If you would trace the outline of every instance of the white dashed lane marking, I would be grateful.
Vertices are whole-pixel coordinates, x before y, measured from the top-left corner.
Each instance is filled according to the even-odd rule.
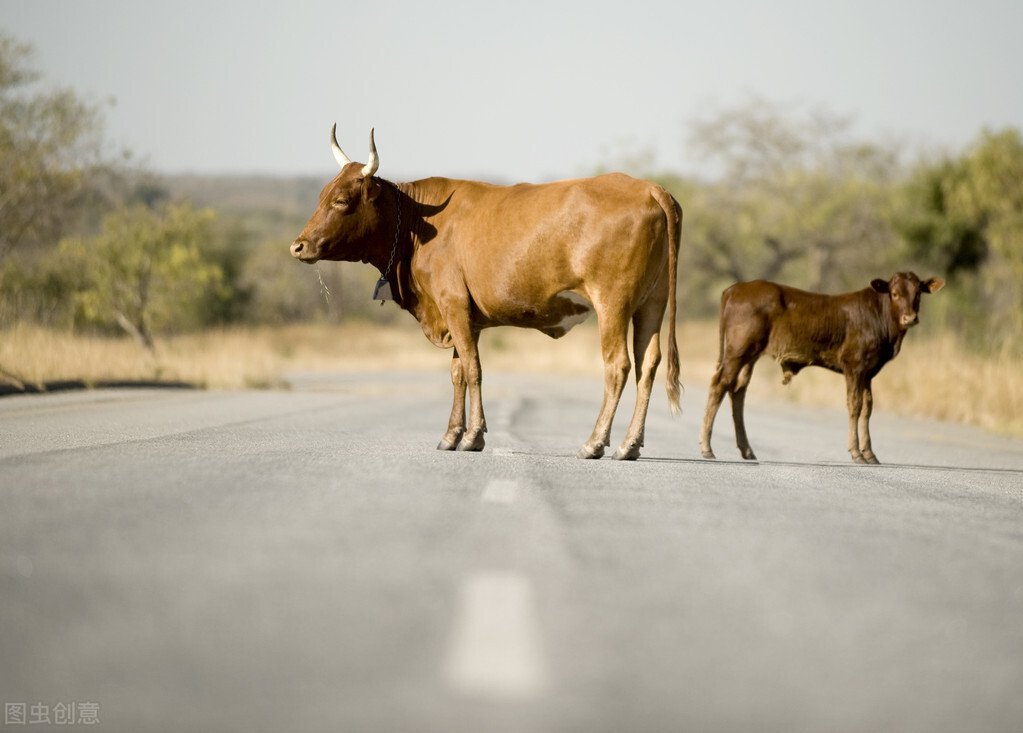
[[[482,500],[487,503],[507,504],[511,504],[515,502],[519,491],[519,486],[517,481],[510,479],[493,479],[487,483],[483,491]]]
[[[455,693],[466,696],[514,700],[534,698],[543,693],[547,683],[532,585],[526,577],[519,573],[495,571],[477,573],[468,577],[461,588],[453,635],[444,671],[447,684]]]

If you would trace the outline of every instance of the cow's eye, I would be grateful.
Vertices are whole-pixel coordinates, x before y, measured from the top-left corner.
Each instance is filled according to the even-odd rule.
[[[348,199],[340,198],[333,202],[332,206],[336,208],[347,208],[350,203]]]
[[[899,295],[897,292],[893,292],[892,291],[891,296],[893,300],[898,300],[900,296]]]

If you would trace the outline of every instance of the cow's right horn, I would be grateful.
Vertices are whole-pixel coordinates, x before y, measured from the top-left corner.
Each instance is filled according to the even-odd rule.
[[[334,156],[338,163],[342,168],[351,162],[342,150],[339,145],[336,138],[336,123],[332,126],[331,137],[331,144]]]
[[[362,172],[363,178],[370,178],[375,174],[379,167],[379,160],[374,139],[374,131],[371,127],[369,149],[369,161],[364,167]]]

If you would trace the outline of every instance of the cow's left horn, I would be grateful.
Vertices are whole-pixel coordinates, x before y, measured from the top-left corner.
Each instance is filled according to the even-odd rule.
[[[369,146],[369,161],[364,167],[362,173],[363,177],[371,177],[375,174],[379,167],[379,160],[374,139],[374,131],[371,127]]]
[[[331,137],[331,144],[334,156],[338,163],[342,168],[351,162],[342,150],[339,145],[336,138],[336,123],[332,126]]]

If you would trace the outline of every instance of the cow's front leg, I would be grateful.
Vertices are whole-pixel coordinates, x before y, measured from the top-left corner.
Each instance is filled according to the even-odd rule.
[[[464,433],[455,449],[459,451],[482,451],[485,445],[484,435],[487,430],[482,404],[481,384],[482,376],[478,350],[478,342],[479,332],[473,329],[467,324],[461,324],[451,329],[452,336],[455,341],[462,382],[468,391],[469,407]],[[462,419],[466,418],[463,401]],[[451,373],[454,375],[454,366]]]
[[[859,431],[859,445],[861,453],[865,461],[870,464],[879,464],[880,462],[872,450],[871,439],[869,431],[869,421],[872,414],[872,386],[870,380],[867,380],[862,392],[862,405],[858,423]]]
[[[447,431],[437,446],[438,450],[455,450],[465,433],[465,421],[466,417],[465,406],[466,381],[457,350],[455,348],[451,363],[451,377],[454,393],[452,410]]]
[[[847,390],[847,404],[849,416],[849,422],[847,446],[853,461],[860,464],[868,463],[860,448],[858,427],[863,406],[863,399],[864,387],[862,379],[859,374],[852,372],[846,372]]]

